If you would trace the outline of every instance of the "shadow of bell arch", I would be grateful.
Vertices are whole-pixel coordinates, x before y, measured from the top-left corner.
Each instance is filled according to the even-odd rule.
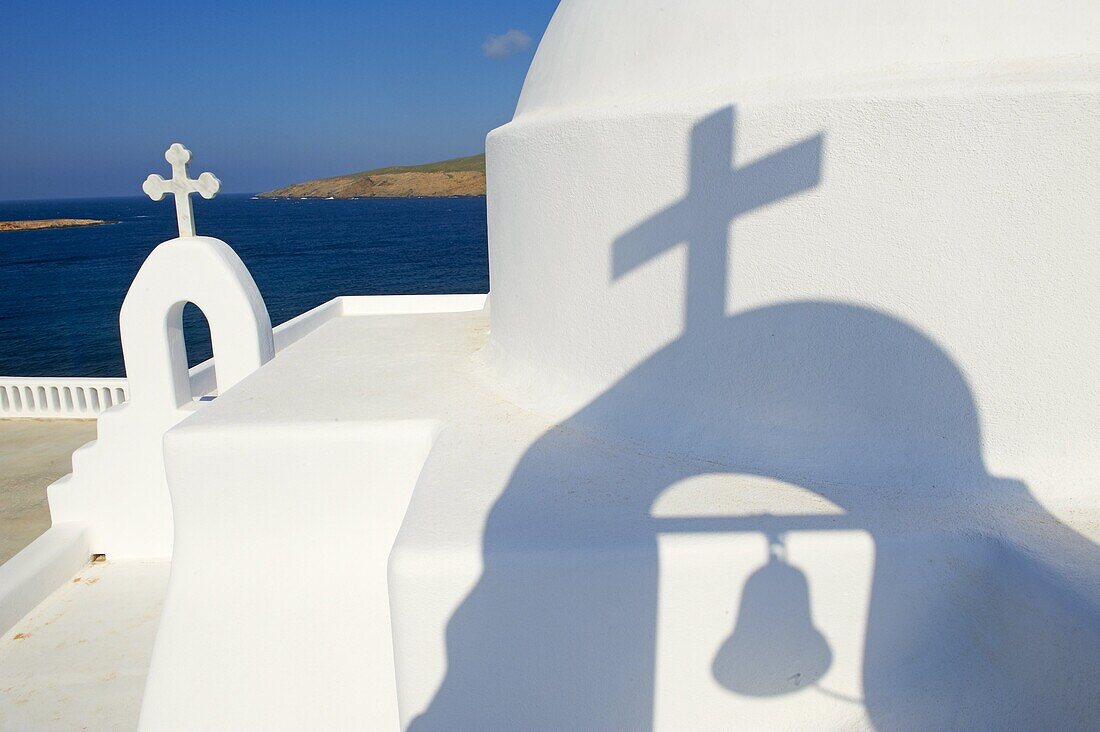
[[[483,570],[479,581],[452,616],[446,630],[447,672],[428,709],[411,723],[412,730],[501,729],[651,729],[653,722],[660,563],[656,537],[663,533],[764,534],[858,529],[869,534],[875,546],[863,671],[866,710],[872,720],[910,718],[935,727],[934,713],[918,694],[908,700],[898,689],[947,680],[966,687],[965,673],[941,674],[962,636],[942,642],[951,624],[931,598],[921,595],[955,557],[949,543],[936,555],[891,540],[894,535],[920,534],[955,525],[977,498],[1039,512],[1021,483],[988,475],[981,460],[979,422],[966,380],[942,350],[908,325],[883,313],[836,302],[796,302],[760,308],[715,321],[706,338],[681,338],[654,354],[571,418],[547,431],[525,453],[487,519],[483,534]],[[665,490],[683,480],[710,472],[761,475],[805,488],[837,505],[842,515],[652,518],[652,507]],[[714,646],[716,681],[747,695],[775,694],[781,670],[758,682],[744,680],[753,670],[735,665],[777,642],[765,616],[772,612],[781,628],[799,627],[810,638],[814,627],[798,570],[772,565],[743,593],[759,603],[743,609],[736,648]],[[819,644],[799,670],[802,688],[829,667],[829,651]],[[899,662],[914,653],[902,640],[936,636],[915,665]],[[678,452],[639,449],[661,434]],[[629,550],[629,567],[609,560]],[[1023,683],[1012,691],[1024,698],[1034,693]],[[974,710],[988,700],[974,698]]]

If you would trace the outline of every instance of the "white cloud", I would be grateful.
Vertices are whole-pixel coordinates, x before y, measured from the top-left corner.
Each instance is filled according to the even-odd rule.
[[[502,59],[527,50],[532,46],[533,40],[528,34],[522,31],[512,29],[500,35],[490,35],[482,45],[485,55],[490,58],[497,59]]]

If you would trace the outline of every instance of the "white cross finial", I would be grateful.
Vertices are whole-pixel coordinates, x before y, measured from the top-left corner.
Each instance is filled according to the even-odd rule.
[[[156,174],[151,175],[143,182],[142,189],[153,201],[160,201],[168,192],[174,195],[180,237],[192,237],[196,235],[195,231],[193,211],[190,197],[191,193],[199,193],[203,198],[213,199],[220,187],[220,182],[212,173],[204,172],[196,179],[189,179],[187,165],[191,158],[191,152],[180,143],[173,143],[165,153],[165,158],[172,168],[172,177],[169,181]]]

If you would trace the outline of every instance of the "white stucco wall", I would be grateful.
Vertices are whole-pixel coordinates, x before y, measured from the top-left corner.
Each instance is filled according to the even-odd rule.
[[[582,3],[565,0],[535,58],[514,120],[488,136],[492,317],[491,357],[514,401],[563,416],[585,407],[577,421],[648,443],[787,476],[807,469],[820,479],[881,481],[970,471],[962,465],[982,459],[987,471],[1028,481],[1034,490],[1054,492],[1095,471],[1100,423],[1100,343],[1092,336],[1100,309],[1100,174],[1098,5],[1019,2],[980,15],[951,3],[856,3],[843,10],[801,4],[797,20],[778,8],[716,2],[660,3]],[[627,415],[615,393],[639,391]],[[702,250],[691,271],[689,246]]]

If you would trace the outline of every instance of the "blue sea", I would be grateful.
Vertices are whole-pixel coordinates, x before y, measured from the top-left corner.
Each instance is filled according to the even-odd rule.
[[[450,198],[329,200],[260,200],[247,195],[223,195],[209,201],[193,197],[198,234],[221,238],[235,249],[257,282],[275,326],[338,295],[481,293],[489,291],[485,198]],[[66,218],[91,218],[118,222],[110,225],[21,232],[0,232],[0,376],[124,376],[117,316],[128,287],[144,258],[157,244],[176,235],[175,210],[170,198],[156,203],[144,197],[118,199],[0,202],[0,220]],[[210,357],[209,333],[204,320],[193,305],[185,310],[185,329],[191,365]]]

